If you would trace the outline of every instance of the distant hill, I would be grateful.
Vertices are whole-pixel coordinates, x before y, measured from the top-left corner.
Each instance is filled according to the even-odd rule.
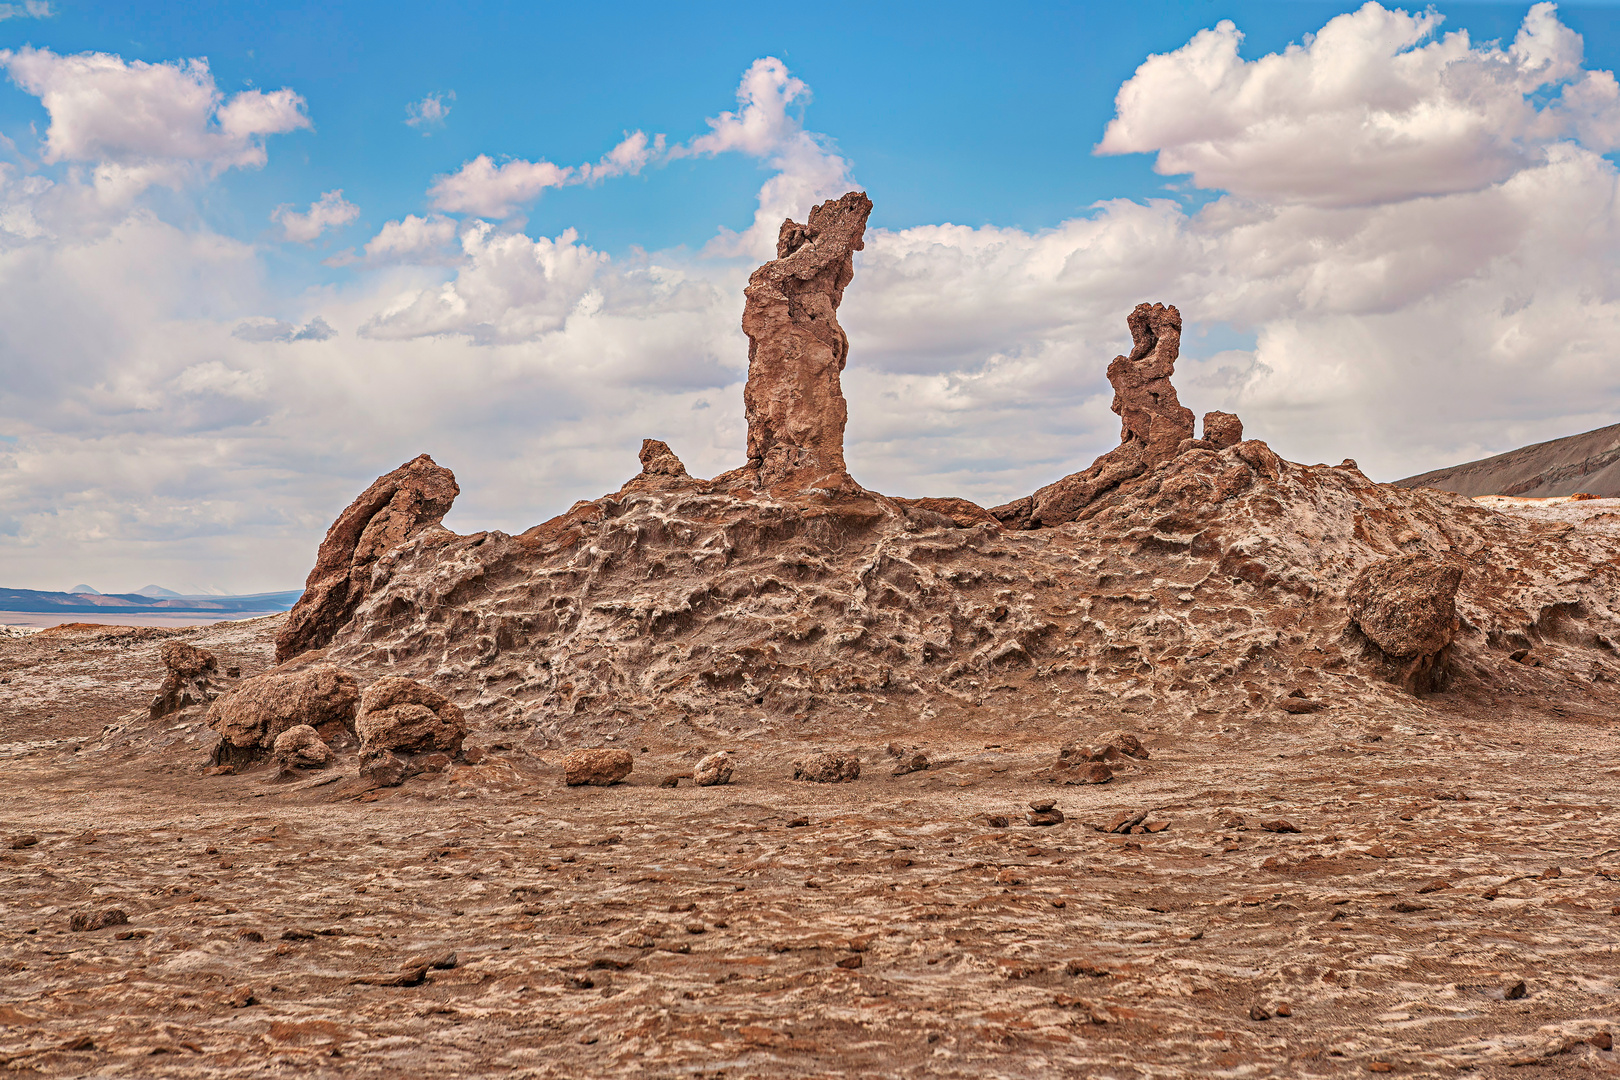
[[[1605,498],[1620,497],[1620,423],[1581,434],[1532,445],[1491,457],[1398,480],[1395,485],[1408,488],[1429,487],[1469,496],[1498,495],[1545,497],[1585,493]]]
[[[0,588],[0,611],[50,614],[84,612],[105,615],[115,613],[139,614],[154,613],[211,615],[219,619],[228,619],[243,613],[263,613],[289,610],[301,595],[301,589],[239,596],[199,596],[72,593]]]

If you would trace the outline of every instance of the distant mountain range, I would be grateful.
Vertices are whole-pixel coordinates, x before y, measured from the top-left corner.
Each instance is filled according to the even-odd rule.
[[[1613,425],[1576,435],[1529,446],[1498,455],[1394,481],[1397,486],[1435,488],[1468,496],[1495,495],[1546,497],[1585,493],[1604,498],[1620,497],[1620,425]]]
[[[212,614],[224,619],[242,613],[259,613],[289,610],[301,595],[301,589],[236,596],[184,596],[150,586],[141,592],[125,594],[102,594],[78,585],[73,592],[59,592],[0,588],[0,611],[51,614],[82,612],[100,614],[124,613]]]

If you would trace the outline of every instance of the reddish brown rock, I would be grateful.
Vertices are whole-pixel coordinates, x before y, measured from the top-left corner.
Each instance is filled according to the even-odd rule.
[[[915,499],[893,498],[894,503],[907,507],[912,507],[942,515],[961,528],[970,528],[983,524],[995,526],[1000,524],[997,518],[988,510],[966,499],[951,497],[928,497]]]
[[[219,696],[220,689],[217,683],[217,660],[213,653],[183,642],[169,641],[160,647],[160,657],[167,670],[164,680],[149,707],[149,717],[154,720],[179,711],[191,705],[211,702]]]
[[[381,555],[438,525],[460,491],[452,474],[424,454],[378,479],[347,508],[332,525],[318,551],[316,563],[306,580],[306,588],[277,637],[276,662],[325,645],[348,620],[371,589],[371,567]]]
[[[700,759],[695,765],[693,771],[694,782],[699,786],[712,786],[730,784],[734,773],[734,761],[728,752],[720,751]]]
[[[362,694],[355,729],[361,740],[362,755],[379,751],[401,751],[409,753],[427,753],[435,751],[459,752],[467,731],[462,711],[443,694],[413,679],[391,676],[377,680]]]
[[[1170,380],[1178,354],[1182,325],[1180,313],[1174,306],[1140,303],[1127,319],[1134,346],[1128,355],[1116,357],[1106,371],[1115,392],[1111,408],[1122,420],[1121,445],[1096,460],[1088,469],[1068,476],[1024,498],[990,510],[1006,525],[1026,529],[1055,526],[1074,520],[1087,505],[1103,494],[1177,455],[1184,441],[1193,436],[1194,418],[1192,412],[1180,404]]]
[[[1241,419],[1234,414],[1217,411],[1206,412],[1203,418],[1203,441],[1215,449],[1224,449],[1243,441],[1243,425]]]
[[[1389,657],[1401,659],[1432,655],[1449,645],[1458,626],[1455,601],[1462,574],[1461,566],[1422,553],[1392,558],[1372,565],[1359,572],[1346,593],[1350,616],[1364,635]]]
[[[221,736],[213,764],[235,764],[239,758],[259,756],[252,751],[272,748],[279,734],[303,724],[316,729],[352,730],[360,695],[357,679],[349,673],[331,665],[320,665],[300,671],[267,674],[245,681],[236,691],[215,701],[207,715],[207,725]],[[246,755],[230,753],[234,751],[251,751]]]
[[[743,395],[748,423],[748,470],[755,472],[762,487],[857,489],[846,468],[842,450],[848,408],[839,381],[848,355],[848,339],[835,317],[845,288],[853,278],[853,253],[864,248],[863,235],[873,205],[863,192],[853,192],[813,207],[806,224],[784,221],[779,235],[776,259],[761,266],[750,276],[741,327],[750,339],[749,374]]]
[[[288,729],[277,736],[272,745],[274,761],[284,769],[303,768],[323,768],[329,765],[333,758],[333,752],[312,726],[299,725]]]
[[[861,766],[858,756],[852,753],[823,752],[795,761],[793,779],[824,783],[850,782],[859,778]]]
[[[607,786],[620,782],[631,773],[635,759],[629,750],[621,749],[598,748],[577,750],[567,755],[564,760],[564,783],[569,786]]]

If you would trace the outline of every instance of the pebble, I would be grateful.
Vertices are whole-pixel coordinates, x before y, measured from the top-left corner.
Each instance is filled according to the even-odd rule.
[[[1249,1013],[1250,1019],[1256,1021],[1266,1021],[1272,1018],[1272,1014],[1265,1007],[1257,1003],[1251,1006]]]
[[[1261,829],[1269,832],[1282,834],[1287,833],[1299,833],[1301,829],[1285,819],[1278,819],[1261,822]]]
[[[30,834],[18,836],[12,839],[9,846],[14,850],[22,850],[37,845],[40,841],[38,836]]]
[[[1451,888],[1450,882],[1444,879],[1437,879],[1430,882],[1417,890],[1418,894],[1427,894]]]
[[[1525,981],[1520,980],[1505,988],[1504,993],[1504,1000],[1518,1000],[1526,997],[1528,993],[1527,987]]]
[[[1026,814],[1026,819],[1029,825],[1035,827],[1053,826],[1062,823],[1065,819],[1062,812],[1052,808],[1049,802],[1046,809],[1033,810]]]
[[[1599,1031],[1588,1038],[1589,1044],[1600,1050],[1611,1050],[1613,1045],[1612,1034],[1607,1031]]]
[[[857,953],[853,955],[839,959],[835,964],[841,968],[851,970],[860,969],[863,965],[863,956]]]

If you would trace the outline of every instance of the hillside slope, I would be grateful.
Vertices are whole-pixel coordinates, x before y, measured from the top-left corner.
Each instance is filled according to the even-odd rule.
[[[1580,434],[1516,449],[1506,453],[1394,481],[1399,487],[1430,487],[1467,496],[1498,495],[1546,497],[1586,493],[1605,498],[1620,497],[1620,423]]]

